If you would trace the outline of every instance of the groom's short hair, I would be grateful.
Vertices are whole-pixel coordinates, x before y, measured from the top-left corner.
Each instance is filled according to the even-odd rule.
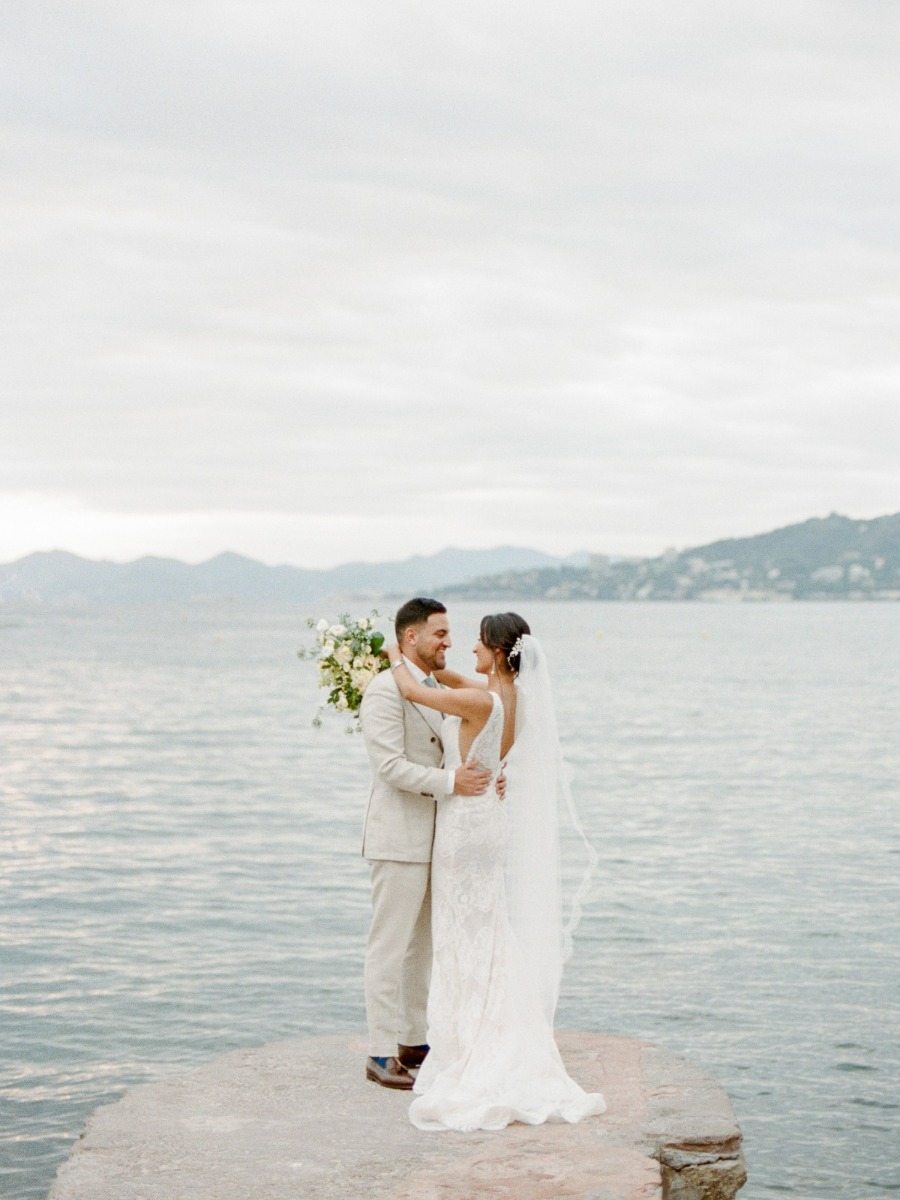
[[[446,613],[446,608],[444,604],[434,599],[419,597],[415,597],[404,603],[397,612],[395,618],[395,632],[398,642],[402,641],[402,637],[405,630],[412,626],[416,626],[426,623],[431,615],[435,613]]]

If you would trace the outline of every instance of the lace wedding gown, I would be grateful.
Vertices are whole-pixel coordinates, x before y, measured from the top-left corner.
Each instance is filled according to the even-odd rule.
[[[533,1124],[555,1121],[575,1122],[606,1109],[600,1093],[586,1094],[567,1074],[541,1003],[528,981],[528,963],[523,963],[507,916],[505,891],[506,805],[515,805],[515,795],[509,794],[503,805],[491,785],[487,794],[475,797],[450,796],[438,802],[432,862],[433,966],[428,1005],[428,1040],[431,1048],[416,1079],[410,1121],[420,1130],[496,1130],[514,1121]],[[492,692],[493,709],[466,757],[498,774],[504,709],[499,697]],[[453,769],[461,763],[459,747],[460,718],[447,717],[443,727],[446,767]]]

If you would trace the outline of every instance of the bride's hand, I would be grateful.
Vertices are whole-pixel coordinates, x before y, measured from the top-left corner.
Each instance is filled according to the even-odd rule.
[[[398,643],[395,642],[390,645],[382,649],[382,653],[386,655],[392,665],[398,662],[403,658]]]

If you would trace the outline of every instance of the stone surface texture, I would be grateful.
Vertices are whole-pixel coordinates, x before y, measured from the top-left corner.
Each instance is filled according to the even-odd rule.
[[[365,1039],[346,1035],[280,1043],[234,1052],[193,1071],[129,1091],[120,1101],[96,1111],[50,1191],[49,1200],[359,1200],[562,1200],[731,1200],[746,1179],[739,1130],[725,1091],[697,1067],[649,1043],[594,1033],[558,1033],[558,1042],[570,1073],[586,1089],[604,1092],[608,1112],[575,1125],[513,1126],[494,1133],[423,1133],[413,1128],[406,1117],[410,1094],[385,1090],[364,1080]]]

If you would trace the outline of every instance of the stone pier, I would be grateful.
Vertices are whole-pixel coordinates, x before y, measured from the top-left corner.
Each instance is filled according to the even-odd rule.
[[[131,1090],[120,1101],[95,1112],[52,1187],[48,1200],[471,1200],[486,1197],[497,1200],[731,1200],[746,1180],[739,1129],[725,1090],[694,1065],[650,1043],[592,1033],[558,1033],[558,1041],[570,1074],[587,1090],[603,1091],[608,1111],[577,1125],[512,1126],[494,1133],[421,1133],[406,1119],[410,1094],[385,1090],[364,1080],[365,1038],[344,1035],[280,1043],[234,1052],[192,1071]]]

